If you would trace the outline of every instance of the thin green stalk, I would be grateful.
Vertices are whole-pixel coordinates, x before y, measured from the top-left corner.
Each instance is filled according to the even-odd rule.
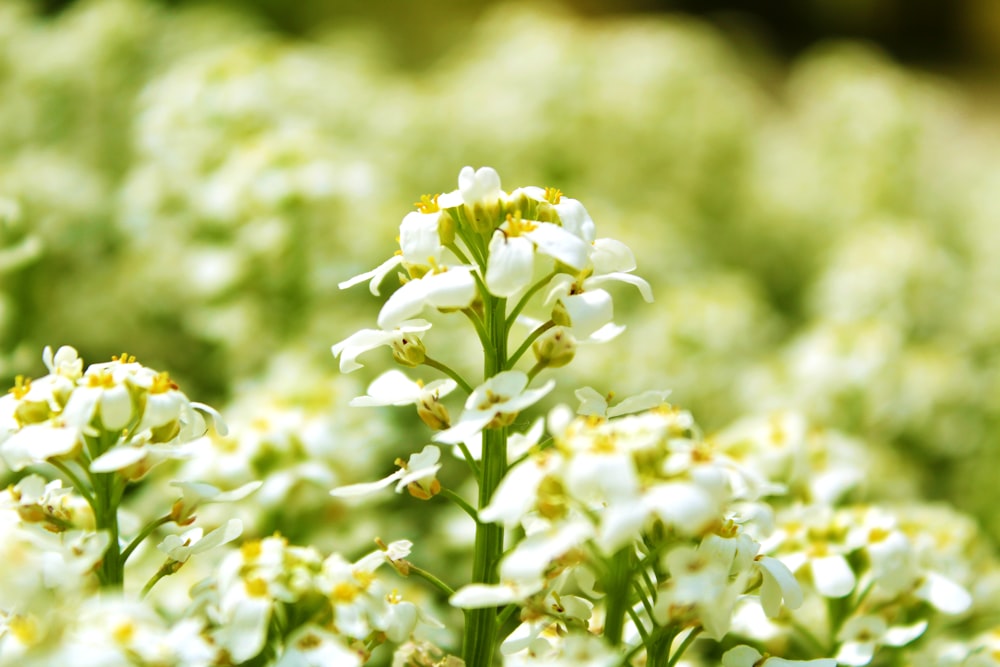
[[[144,540],[150,535],[159,527],[173,520],[170,514],[161,517],[146,525],[143,529],[129,544],[124,551],[121,552],[121,561],[123,565],[139,545]]]
[[[535,284],[524,294],[506,318],[506,324],[509,329],[515,321],[517,317],[522,311],[532,297],[541,289],[548,284],[553,277],[558,273],[553,271]]]
[[[459,442],[458,445],[467,464],[473,472],[478,481],[481,479],[481,472],[480,467],[464,442]]]
[[[667,663],[667,667],[673,667],[680,659],[703,630],[702,626],[699,626],[692,629],[692,630],[684,639]]]
[[[516,351],[510,357],[506,367],[511,369],[525,352],[529,349],[531,345],[537,338],[556,325],[551,319],[545,323],[541,325],[529,334]]]
[[[95,501],[93,495],[87,487],[71,468],[63,462],[57,459],[49,459],[48,462],[66,477],[76,492],[80,494],[85,499],[92,509],[95,509]]]
[[[648,645],[649,643],[650,634],[644,626],[641,618],[635,610],[631,606],[626,611],[633,622],[641,638],[642,644]]]
[[[478,514],[475,508],[473,507],[458,494],[449,489],[442,487],[440,491],[440,495],[453,502],[475,521],[479,523]]]
[[[464,264],[472,264],[472,262],[456,243],[452,242],[452,243],[446,245],[447,248],[452,251],[459,260]]]
[[[445,364],[439,362],[431,357],[425,356],[423,364],[436,369],[444,373],[454,380],[467,394],[471,394],[473,389],[469,383],[458,373]]]
[[[466,308],[461,311],[470,321],[473,325],[479,338],[485,349],[488,349],[489,343],[489,336],[482,321],[476,313],[470,308]]]
[[[407,561],[408,570],[410,574],[413,574],[423,579],[431,584],[449,598],[454,594],[454,590],[441,580],[426,570],[415,565],[411,562]]]

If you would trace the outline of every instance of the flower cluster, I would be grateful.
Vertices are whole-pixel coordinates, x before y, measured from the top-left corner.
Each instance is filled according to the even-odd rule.
[[[14,388],[0,399],[0,456],[14,470],[45,462],[79,466],[91,473],[117,472],[128,481],[139,480],[156,464],[168,458],[184,457],[188,452],[181,446],[201,436],[210,425],[224,432],[225,428],[215,410],[203,404],[191,402],[170,379],[169,375],[141,365],[130,355],[122,354],[110,362],[93,364],[84,371],[83,362],[73,348],[64,346],[54,353],[47,347],[43,356],[49,374],[35,380],[19,377]]]

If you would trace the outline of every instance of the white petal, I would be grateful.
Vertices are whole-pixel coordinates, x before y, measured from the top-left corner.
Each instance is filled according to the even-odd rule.
[[[723,667],[752,667],[763,657],[761,653],[752,647],[744,645],[733,647],[722,656],[722,663]]]
[[[565,297],[561,300],[570,318],[570,330],[575,337],[585,338],[613,320],[613,302],[610,294],[604,290],[598,289]]]
[[[925,619],[908,626],[896,626],[888,628],[882,639],[882,643],[890,646],[899,647],[910,643],[923,635],[928,626],[928,621]]]
[[[439,308],[464,308],[470,306],[476,294],[475,282],[470,271],[463,267],[457,267],[438,274],[434,274],[423,279],[427,285],[427,304]]]
[[[401,478],[406,474],[406,470],[400,469],[394,473],[378,481],[367,483],[362,483],[339,487],[330,491],[330,495],[336,497],[357,497],[369,495],[387,487],[397,480]]]
[[[476,203],[496,203],[501,195],[501,183],[499,175],[492,167],[485,167],[475,170],[470,166],[466,166],[460,172],[458,181],[459,189],[466,204],[472,205]]]
[[[591,246],[582,239],[571,232],[557,225],[551,223],[539,222],[534,229],[523,234],[528,238],[538,247],[539,251],[577,270],[581,271],[588,266]]]
[[[427,214],[417,211],[413,211],[405,216],[400,226],[400,246],[404,260],[411,263],[427,266],[440,259],[442,248],[438,228],[440,217],[440,212]]]
[[[436,442],[455,445],[470,439],[474,437],[484,429],[494,417],[495,413],[485,413],[465,411],[457,423],[453,424],[450,428],[436,433],[431,439]]]
[[[607,410],[607,416],[611,418],[622,415],[635,413],[651,409],[659,406],[665,403],[667,398],[671,392],[668,390],[650,390],[640,394],[629,397]]]
[[[139,462],[147,456],[147,452],[144,448],[138,447],[120,446],[111,449],[94,460],[90,465],[89,469],[93,472],[110,472],[122,469]]]
[[[596,232],[595,224],[586,209],[577,199],[562,197],[554,207],[564,228],[589,244],[595,242]]]
[[[485,279],[489,291],[497,296],[510,297],[529,285],[532,279],[534,258],[534,245],[525,237],[514,237],[508,238],[499,229],[491,239]]]
[[[832,555],[809,560],[812,573],[814,586],[819,593],[825,597],[832,598],[840,598],[849,594],[854,588],[856,581],[854,574],[844,557],[840,555]]]
[[[338,284],[339,289],[346,289],[362,282],[370,281],[369,289],[373,295],[377,296],[380,294],[379,287],[387,274],[395,267],[401,264],[403,260],[402,255],[394,255],[374,269],[370,271],[360,274]]]
[[[633,285],[639,290],[642,297],[648,304],[654,301],[651,287],[647,281],[637,276],[627,273],[620,273],[616,272],[602,275],[596,275],[585,280],[585,287],[589,290],[611,282],[622,282]]]
[[[861,642],[859,641],[850,641],[842,644],[835,658],[837,663],[854,667],[860,667],[869,664],[873,658],[876,647],[876,643],[872,641]]]
[[[473,584],[462,587],[448,600],[451,606],[467,609],[484,608],[504,605],[523,600],[543,586],[540,581],[534,585],[525,587],[501,584],[495,585]]]
[[[394,369],[384,373],[374,380],[368,387],[368,395],[352,399],[348,405],[355,407],[394,406],[410,405],[415,403],[419,400],[421,392],[420,385],[406,376],[403,372]]]
[[[803,594],[793,574],[781,561],[771,557],[762,557],[757,562],[762,572],[762,582],[760,596],[761,606],[769,618],[776,618],[780,613],[781,600],[784,599],[786,606],[790,609],[795,609],[801,606],[803,602]]]
[[[388,329],[398,326],[404,321],[420,313],[425,305],[441,308],[463,308],[471,305],[476,293],[475,281],[467,267],[454,267],[441,273],[429,274],[419,279],[410,280],[393,293],[383,306],[378,317],[378,326],[383,329]]]
[[[926,601],[940,611],[947,614],[960,614],[968,610],[972,602],[972,598],[966,589],[949,579],[939,574],[929,571],[925,576],[925,582],[914,592],[918,597]]]
[[[580,402],[580,405],[576,411],[577,415],[588,416],[606,416],[608,404],[605,396],[600,394],[593,388],[587,386],[576,390],[574,393],[576,397]]]
[[[594,251],[591,258],[594,268],[594,274],[599,276],[604,274],[622,272],[627,273],[633,271],[636,267],[635,256],[628,246],[616,240],[608,238],[601,238],[593,242]]]

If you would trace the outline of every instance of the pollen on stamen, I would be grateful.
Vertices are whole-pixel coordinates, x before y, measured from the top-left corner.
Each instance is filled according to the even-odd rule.
[[[125,352],[120,355],[112,355],[111,359],[114,361],[125,364],[130,363],[136,363],[136,357]]]
[[[544,191],[544,196],[545,200],[554,205],[559,204],[563,195],[562,191],[558,188],[546,187]]]
[[[438,203],[439,194],[429,195],[421,195],[420,201],[414,203],[414,205],[420,213],[428,214],[440,211],[440,207]]]
[[[11,388],[7,392],[13,395],[15,399],[20,400],[30,391],[31,383],[31,379],[21,375],[17,375],[15,378],[15,386]]]

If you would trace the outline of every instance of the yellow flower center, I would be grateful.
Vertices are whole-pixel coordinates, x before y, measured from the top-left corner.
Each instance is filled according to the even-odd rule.
[[[31,378],[26,378],[22,375],[17,375],[15,378],[15,386],[11,388],[7,392],[13,395],[15,399],[20,400],[30,391],[31,382]]]
[[[559,204],[563,195],[563,193],[558,188],[546,187],[544,193],[545,200],[554,205]]]
[[[167,372],[161,372],[154,379],[150,387],[149,392],[153,394],[157,394],[166,393],[170,391],[175,391],[179,389],[178,385],[171,380]]]
[[[517,237],[523,234],[534,230],[538,226],[532,221],[523,219],[520,210],[513,214],[507,214],[506,219],[506,223],[507,227],[505,233],[507,237]]]
[[[434,213],[440,211],[440,207],[438,203],[439,194],[433,195],[422,195],[420,201],[414,203],[414,205],[419,212],[425,214]]]

